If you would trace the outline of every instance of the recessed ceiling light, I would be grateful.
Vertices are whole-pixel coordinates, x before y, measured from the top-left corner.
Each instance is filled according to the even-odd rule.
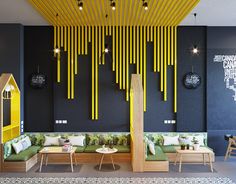
[[[79,0],[78,4],[79,8],[79,10],[81,10],[82,12],[83,8],[83,2]]]
[[[145,10],[148,10],[148,4],[149,3],[145,2],[145,0],[143,0],[143,6]]]
[[[60,51],[60,50],[57,46],[54,50],[54,53],[58,54]]]
[[[199,53],[199,50],[197,46],[195,45],[194,44],[192,51],[193,54],[195,55]]]
[[[113,0],[110,5],[112,8],[112,10],[115,10],[116,9],[115,2]]]

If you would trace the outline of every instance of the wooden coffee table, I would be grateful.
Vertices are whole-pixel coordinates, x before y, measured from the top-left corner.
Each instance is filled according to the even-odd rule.
[[[185,150],[177,149],[176,152],[175,166],[177,162],[178,157],[179,159],[179,172],[181,172],[182,166],[182,157],[186,154],[193,154],[191,155],[197,154],[201,154],[203,159],[203,164],[206,165],[205,155],[206,156],[207,154],[208,158],[211,172],[213,172],[212,160],[212,156],[213,152],[209,149],[204,147],[200,147],[198,150],[188,149],[190,150]],[[198,164],[196,163],[194,162],[194,164]]]
[[[74,156],[75,164],[77,165],[76,157],[75,156],[75,152],[76,148],[74,146],[71,151],[64,151],[63,152],[62,147],[46,147],[42,149],[39,153],[41,154],[40,167],[39,172],[41,172],[44,158],[44,156],[46,157],[46,161],[45,165],[49,164],[48,163],[48,155],[59,154],[61,154],[68,155],[70,159],[71,170],[73,173],[73,161],[72,157]]]
[[[102,155],[99,166],[99,170],[101,170],[102,163],[104,158],[104,156],[109,154],[110,156],[113,168],[115,171],[115,166],[113,160],[112,154],[116,153],[118,150],[115,148],[112,149],[108,148],[100,148],[96,149],[97,154],[98,153],[101,153]]]

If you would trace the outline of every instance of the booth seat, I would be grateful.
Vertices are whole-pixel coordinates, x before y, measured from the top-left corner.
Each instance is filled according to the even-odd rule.
[[[145,152],[145,161],[160,161],[167,160],[170,162],[174,162],[176,157],[176,149],[180,149],[180,145],[164,145],[164,140],[163,136],[174,136],[185,137],[192,136],[190,137],[199,136],[203,136],[204,140],[204,145],[201,146],[203,146],[211,150],[213,150],[207,146],[207,133],[205,132],[194,132],[190,133],[182,132],[146,132],[145,134],[144,132]],[[201,155],[197,155],[193,157],[192,155],[187,155],[183,158],[183,162],[188,162],[192,163],[197,162],[202,162],[202,157]],[[156,154],[152,155],[149,150],[147,144],[147,140],[148,140],[152,141],[155,145],[155,150]],[[212,157],[214,162],[215,159],[214,154]]]
[[[44,147],[45,135],[50,136],[59,136],[65,138],[69,136],[74,136],[85,135],[84,146],[76,146],[76,156],[78,161],[85,162],[89,161],[96,162],[99,160],[100,156],[96,151],[96,149],[101,147],[105,144],[106,145],[113,144],[115,149],[116,147],[118,150],[116,156],[119,161],[119,157],[126,161],[130,161],[130,133],[26,133],[14,139],[9,141],[2,145],[2,171],[22,171],[26,172],[34,165],[38,162],[38,152]],[[16,154],[11,144],[17,142],[25,137],[25,136],[29,136],[32,144],[32,146],[21,152]],[[50,159],[54,162],[61,161],[62,157],[61,159],[60,156],[52,158]]]

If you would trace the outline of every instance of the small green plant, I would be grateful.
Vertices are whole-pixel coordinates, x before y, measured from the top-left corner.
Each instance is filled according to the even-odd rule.
[[[193,143],[194,144],[198,144],[199,142],[194,136],[192,141]]]

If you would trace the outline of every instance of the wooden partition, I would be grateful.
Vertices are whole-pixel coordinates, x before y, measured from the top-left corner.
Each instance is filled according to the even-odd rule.
[[[132,74],[131,80],[130,99],[130,124],[131,144],[131,162],[133,170],[133,172],[143,172],[144,155],[143,130],[143,123],[144,125],[143,116],[144,112],[143,95],[143,90],[141,78],[141,75],[137,74]]]

